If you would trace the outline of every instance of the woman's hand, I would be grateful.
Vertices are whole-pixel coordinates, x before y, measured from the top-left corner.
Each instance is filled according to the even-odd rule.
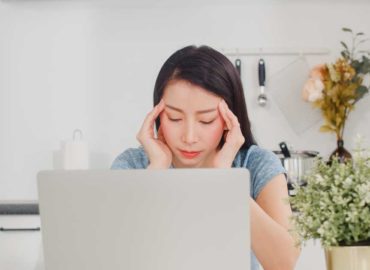
[[[226,133],[224,136],[225,142],[223,146],[217,153],[214,159],[213,164],[215,168],[231,168],[233,160],[234,160],[236,155],[241,147],[245,141],[245,139],[241,131],[239,122],[237,118],[228,107],[225,101],[223,99],[219,104],[218,108],[222,117],[225,122],[227,128]]]
[[[158,169],[165,168],[169,168],[172,162],[172,154],[164,139],[163,134],[160,126],[158,132],[158,138],[155,138],[154,133],[154,125],[155,121],[160,114],[163,110],[165,105],[162,99],[153,109],[152,111],[148,113],[145,119],[141,128],[136,137],[143,147],[148,156],[150,164],[149,164],[148,168],[154,168]]]

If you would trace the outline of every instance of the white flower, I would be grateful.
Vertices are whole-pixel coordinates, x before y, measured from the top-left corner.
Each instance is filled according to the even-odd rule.
[[[325,230],[322,225],[317,231],[322,237],[325,233]]]
[[[322,184],[324,182],[324,178],[319,174],[316,174],[315,176],[316,182]]]
[[[322,99],[323,95],[324,85],[322,81],[318,78],[311,78],[305,83],[302,94],[303,95],[303,99],[309,102],[314,102],[318,100]]]
[[[350,188],[350,187],[352,183],[353,182],[351,177],[347,177],[344,181],[343,183],[343,187],[346,189]]]
[[[366,204],[370,204],[370,192],[367,192],[365,197],[364,200]]]
[[[358,185],[358,192],[359,196],[361,199],[360,205],[363,206],[366,204],[370,204],[370,182],[369,182],[365,184]]]

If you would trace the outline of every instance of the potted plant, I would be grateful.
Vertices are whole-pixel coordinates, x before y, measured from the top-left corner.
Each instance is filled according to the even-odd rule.
[[[370,149],[365,150],[358,147],[353,152],[352,162],[341,163],[338,159],[333,159],[330,165],[322,159],[317,159],[313,168],[305,177],[307,183],[305,187],[296,186],[296,195],[289,199],[295,212],[292,219],[295,231],[301,243],[311,239],[319,239],[325,251],[327,269],[344,270],[361,270],[370,269]]]

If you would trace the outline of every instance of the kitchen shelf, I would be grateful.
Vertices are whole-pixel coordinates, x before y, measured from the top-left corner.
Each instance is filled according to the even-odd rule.
[[[227,56],[241,56],[254,55],[258,56],[269,55],[321,55],[326,55],[330,53],[330,50],[327,48],[264,48],[260,47],[262,48],[237,48],[231,49],[221,48],[220,51]]]

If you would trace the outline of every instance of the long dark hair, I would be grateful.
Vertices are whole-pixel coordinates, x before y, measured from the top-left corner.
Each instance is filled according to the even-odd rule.
[[[251,145],[256,144],[252,134],[245,101],[244,93],[240,77],[232,63],[221,53],[207,46],[187,46],[177,51],[166,60],[161,69],[156,80],[153,98],[154,106],[159,103],[164,93],[164,90],[169,82],[173,80],[184,80],[201,87],[223,98],[226,102],[231,111],[235,114],[239,121],[241,130],[246,142],[240,147],[248,149]],[[160,123],[159,116],[156,120],[156,129],[158,130]],[[221,145],[224,143],[222,138]]]

